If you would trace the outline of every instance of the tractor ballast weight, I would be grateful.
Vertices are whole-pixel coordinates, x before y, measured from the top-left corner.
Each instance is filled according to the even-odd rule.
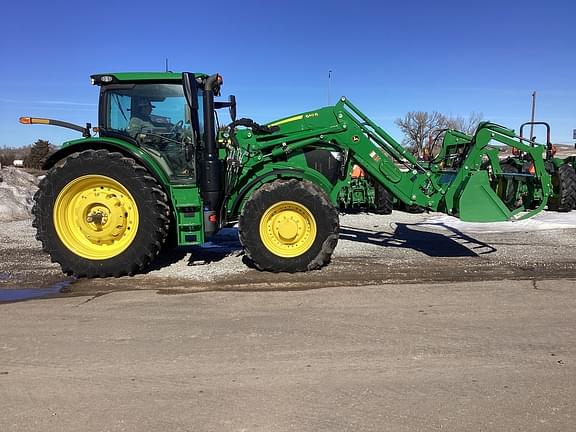
[[[522,219],[540,212],[551,198],[576,196],[576,173],[544,157],[545,147],[515,134],[513,130],[488,122],[480,124],[473,137],[451,129],[445,132],[440,152],[433,161],[421,162],[343,96],[337,104],[260,125],[250,119],[235,119],[235,98],[227,102],[215,101],[223,81],[219,75],[181,73],[121,73],[92,75],[93,82],[100,86],[99,137],[90,137],[90,128],[46,119],[21,118],[22,123],[56,124],[83,132],[83,139],[66,142],[47,162],[48,173],[40,185],[33,212],[38,239],[66,273],[81,276],[117,276],[141,271],[155,258],[172,232],[171,242],[181,246],[201,244],[221,227],[239,221],[239,238],[249,258],[262,270],[295,272],[316,269],[328,263],[338,240],[339,224],[336,208],[343,200],[350,203],[368,200],[389,214],[392,202],[447,213],[467,221],[486,222]],[[500,144],[511,147],[523,157],[504,163],[498,158]],[[230,107],[232,122],[225,128],[219,127],[214,110]],[[354,184],[353,167],[360,166],[370,181],[371,189]],[[563,191],[553,186],[556,172],[564,173]],[[550,173],[549,164],[553,163],[559,169]]]

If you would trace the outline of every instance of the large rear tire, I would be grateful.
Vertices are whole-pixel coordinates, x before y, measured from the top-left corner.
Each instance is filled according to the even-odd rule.
[[[393,210],[393,206],[394,202],[391,194],[385,187],[375,182],[374,185],[375,200],[374,205],[375,203],[374,213],[382,215],[387,215],[391,214]]]
[[[44,250],[50,254],[52,261],[60,264],[64,273],[81,277],[99,277],[131,275],[144,269],[159,252],[166,238],[169,226],[169,208],[166,195],[156,181],[145,168],[119,153],[102,150],[89,150],[70,155],[50,170],[40,184],[33,209],[34,220],[33,224],[37,230],[37,239],[41,241]]]
[[[240,240],[245,249],[247,256],[258,269],[275,272],[297,272],[311,270],[320,268],[329,262],[333,251],[338,241],[339,225],[338,213],[322,189],[310,182],[293,179],[289,180],[278,180],[264,185],[252,195],[245,205],[239,219],[239,228]]]
[[[510,210],[514,210],[522,204],[522,200],[517,198],[517,192],[521,182],[512,176],[499,176],[497,187],[497,192],[502,200]],[[519,169],[510,163],[501,163],[501,169],[504,174],[519,174]]]
[[[551,210],[561,212],[568,212],[576,207],[576,172],[572,166],[568,164],[564,164],[558,168],[557,172],[552,177],[552,182],[554,194],[554,197],[549,199],[548,209]]]

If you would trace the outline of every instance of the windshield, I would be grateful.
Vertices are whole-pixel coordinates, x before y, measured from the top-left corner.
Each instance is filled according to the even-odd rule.
[[[104,120],[104,132],[126,135],[133,139],[146,150],[164,159],[175,176],[190,176],[193,166],[193,148],[199,142],[203,133],[202,94],[199,90],[199,110],[198,114],[192,112],[186,100],[183,89],[182,84],[139,84],[111,87],[106,90],[106,112]]]

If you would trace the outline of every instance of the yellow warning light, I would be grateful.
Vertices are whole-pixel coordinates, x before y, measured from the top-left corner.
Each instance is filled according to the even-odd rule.
[[[22,124],[50,124],[50,119],[40,118],[24,117],[20,117],[18,121]]]

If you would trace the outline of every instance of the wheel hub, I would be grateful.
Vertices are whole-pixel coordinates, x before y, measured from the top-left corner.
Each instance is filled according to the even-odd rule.
[[[260,236],[266,248],[271,252],[279,256],[286,257],[296,257],[306,252],[312,245],[316,237],[316,223],[314,217],[306,207],[299,203],[291,201],[283,201],[273,205],[267,209],[260,221]]]
[[[76,216],[78,220],[78,227],[83,234],[91,241],[98,243],[111,243],[122,235],[128,228],[129,222],[125,216],[130,208],[130,205],[123,200],[123,196],[118,196],[109,190],[105,193],[99,192],[99,189],[95,188],[90,191],[84,193],[80,196],[80,200],[76,208]]]
[[[101,211],[100,210],[96,211],[93,210],[86,218],[86,222],[95,224],[96,225],[101,225],[106,224],[108,216],[108,214]]]
[[[108,177],[96,175],[89,175],[74,180],[63,188],[56,201],[54,209],[55,228],[61,240],[72,252],[89,259],[108,259],[124,251],[134,239],[137,230],[138,220],[138,213],[134,199],[122,184]]]
[[[295,220],[295,218],[283,216],[282,220],[278,221],[276,229],[279,236],[282,240],[288,241],[292,241],[298,236],[299,230],[298,220]]]

